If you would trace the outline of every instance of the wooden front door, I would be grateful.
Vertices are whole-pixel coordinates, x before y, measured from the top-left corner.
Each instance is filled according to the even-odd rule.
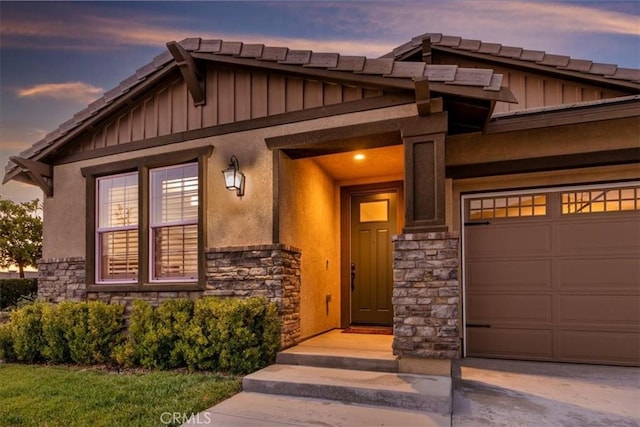
[[[350,258],[351,324],[373,324],[390,325],[393,321],[392,293],[393,289],[392,248],[391,236],[397,232],[397,192],[385,192],[376,194],[356,195],[351,196],[351,254]]]

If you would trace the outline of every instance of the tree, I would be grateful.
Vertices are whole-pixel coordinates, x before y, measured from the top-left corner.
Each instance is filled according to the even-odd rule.
[[[20,278],[24,278],[24,268],[28,266],[36,267],[42,252],[42,219],[39,213],[42,208],[38,199],[28,202],[16,203],[10,200],[4,200],[0,198],[0,267],[7,268],[15,264],[19,269]]]

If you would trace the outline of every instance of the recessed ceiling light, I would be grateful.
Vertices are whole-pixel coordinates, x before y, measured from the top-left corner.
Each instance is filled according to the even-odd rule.
[[[360,154],[356,154],[354,157],[355,160],[362,160],[366,157],[364,156],[366,155],[358,153]]]

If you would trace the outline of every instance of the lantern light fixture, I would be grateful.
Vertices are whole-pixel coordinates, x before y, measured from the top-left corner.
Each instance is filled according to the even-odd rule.
[[[231,191],[236,191],[237,196],[240,197],[244,195],[245,178],[244,174],[240,171],[238,159],[232,154],[228,168],[222,171],[224,176],[225,184],[226,188]]]

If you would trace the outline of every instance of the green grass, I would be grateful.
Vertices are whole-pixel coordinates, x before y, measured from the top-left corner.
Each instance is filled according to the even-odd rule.
[[[195,414],[239,392],[241,388],[241,380],[236,377],[224,377],[218,374],[206,373],[186,373],[167,371],[120,373],[90,368],[12,364],[0,364],[0,426],[158,426],[171,419],[166,413]]]

